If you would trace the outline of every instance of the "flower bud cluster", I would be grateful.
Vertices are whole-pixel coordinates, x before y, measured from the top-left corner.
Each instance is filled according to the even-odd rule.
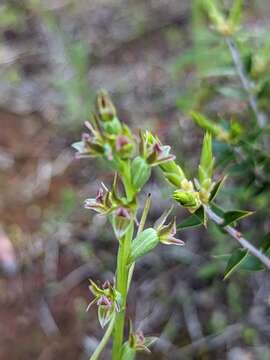
[[[93,116],[91,122],[86,122],[85,124],[90,133],[84,133],[80,142],[73,143],[73,147],[77,150],[77,157],[81,158],[84,157],[103,157],[110,161],[114,161],[117,159],[128,159],[133,156],[135,148],[135,139],[129,127],[119,121],[115,108],[107,93],[105,91],[101,91],[97,96],[96,105],[97,111]]]
[[[194,187],[193,182],[187,179],[183,171],[180,166],[176,164],[175,160],[171,160],[166,163],[159,166],[162,171],[164,176],[167,180],[172,186],[177,187],[173,194],[173,198],[182,206],[186,208],[191,212],[196,211],[201,205],[200,196],[198,191]]]
[[[233,4],[229,13],[226,18],[223,13],[218,6],[218,2],[211,0],[203,0],[204,7],[207,12],[208,16],[212,22],[212,28],[222,36],[229,37],[235,34],[238,30],[240,26],[241,11],[242,5],[242,0],[234,0]]]

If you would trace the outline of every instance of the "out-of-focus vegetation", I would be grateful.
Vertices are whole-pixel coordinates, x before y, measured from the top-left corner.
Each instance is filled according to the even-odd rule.
[[[118,106],[121,117],[134,129],[138,127],[150,128],[166,142],[172,144],[179,161],[185,160],[185,171],[192,175],[198,159],[203,132],[200,127],[212,130],[216,163],[220,172],[229,175],[219,197],[219,205],[227,209],[245,208],[256,212],[241,222],[240,229],[254,245],[259,246],[269,231],[269,100],[269,24],[270,4],[266,1],[244,1],[240,27],[233,36],[234,41],[262,117],[263,129],[258,123],[238,74],[228,45],[211,26],[212,21],[201,1],[72,1],[14,1],[3,1],[0,6],[0,72],[1,80],[0,145],[1,295],[0,358],[17,359],[87,359],[101,336],[94,312],[84,313],[90,298],[87,279],[113,278],[114,260],[111,255],[117,249],[109,228],[101,217],[92,217],[81,207],[82,201],[97,189],[97,179],[113,180],[101,163],[75,162],[70,147],[91,111],[93,95],[100,87],[108,89]],[[208,231],[180,232],[187,245],[182,249],[163,248],[147,257],[138,265],[131,291],[128,313],[135,321],[135,326],[152,335],[161,334],[161,338],[153,347],[150,359],[269,359],[269,274],[262,272],[251,273],[240,270],[223,282],[223,276],[228,256],[237,247],[218,228],[209,224]],[[158,173],[152,176],[149,189],[155,198],[152,218],[157,218],[168,203],[168,191]],[[233,1],[217,1],[220,10],[226,18]],[[186,214],[179,209],[177,216],[184,219]]]

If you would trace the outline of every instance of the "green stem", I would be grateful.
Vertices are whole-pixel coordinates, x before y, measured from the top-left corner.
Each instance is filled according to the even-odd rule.
[[[128,273],[127,260],[129,255],[134,228],[134,224],[133,221],[130,225],[128,230],[124,237],[120,240],[117,260],[116,283],[116,288],[121,294],[121,309],[116,315],[114,330],[114,337],[112,357],[113,360],[119,360],[121,357],[121,352],[123,340],[125,319],[126,302],[128,290]]]
[[[126,303],[128,291],[128,287],[129,277],[128,279],[129,270],[127,264],[128,257],[130,252],[134,229],[134,222],[133,219],[126,233],[123,238],[119,240],[119,246],[117,258],[116,283],[116,289],[120,292],[121,296],[121,307],[120,311],[116,315],[116,319],[114,329],[114,337],[112,355],[112,360],[120,360],[124,334]],[[123,167],[121,173],[122,182],[123,182],[126,194],[127,200],[131,202],[135,195],[131,182],[130,171],[130,163],[126,163]]]
[[[92,355],[89,360],[97,360],[107,343],[109,339],[114,328],[115,320],[115,313],[114,313],[112,318],[102,339]]]
[[[151,194],[149,193],[146,199],[144,207],[140,221],[137,233],[137,235],[141,232],[143,231],[148,214],[151,206]],[[127,287],[129,291],[129,289],[130,285],[134,270],[135,266],[135,263],[132,263],[129,269],[128,274],[128,283]]]

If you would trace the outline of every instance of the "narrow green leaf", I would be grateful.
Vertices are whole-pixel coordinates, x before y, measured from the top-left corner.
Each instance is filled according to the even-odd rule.
[[[243,260],[244,260],[248,253],[248,251],[243,249],[237,249],[235,250],[234,250],[231,256],[228,261],[227,266],[225,270],[224,276],[224,280],[228,278],[239,266]]]
[[[246,254],[248,255],[244,258],[239,267],[239,269],[247,271],[260,271],[264,270],[264,267],[260,260],[250,254]]]
[[[201,224],[203,224],[205,227],[207,223],[207,219],[205,211],[203,206],[202,206],[200,207],[195,211],[194,215],[200,220]]]
[[[229,19],[230,23],[234,26],[238,26],[240,23],[242,14],[242,10],[243,0],[234,0],[233,3],[232,7],[229,14]]]
[[[249,211],[235,210],[231,210],[233,211],[229,211],[225,212],[223,218],[224,218],[224,222],[222,225],[222,226],[226,226],[245,217],[249,216],[253,214],[253,212]]]
[[[207,221],[205,212],[203,207],[202,206],[196,210],[195,213],[190,216],[177,225],[177,230],[182,230],[190,228],[195,228],[202,225],[206,226],[206,221]]]
[[[193,214],[187,218],[181,222],[181,223],[177,225],[177,230],[182,230],[190,228],[194,228],[202,225],[202,223],[198,217],[195,215]]]
[[[209,119],[200,113],[195,111],[191,111],[190,114],[191,117],[194,122],[203,129],[209,132],[213,135],[218,139],[220,140],[227,141],[229,140],[229,133],[222,128],[221,126],[217,125],[214,121]]]
[[[263,239],[262,243],[261,248],[264,253],[268,252],[270,249],[270,232],[266,234]]]
[[[213,190],[212,190],[209,198],[209,202],[213,201],[217,195],[219,191],[223,185],[227,177],[228,176],[224,176],[224,177],[220,179],[220,180],[215,183]]]
[[[201,172],[200,170],[199,173],[199,179],[201,183],[206,179],[209,178],[211,179],[212,175],[213,168],[213,164],[212,143],[212,138],[211,133],[207,132],[204,137],[202,148],[200,163]]]
[[[260,260],[248,253],[244,260],[240,265],[240,269],[247,271],[260,271],[264,270],[264,267]],[[263,239],[262,243],[260,248],[264,254],[267,254],[269,252],[270,248],[270,233],[268,233]]]
[[[223,218],[225,213],[225,210],[221,208],[221,207],[216,204],[212,202],[211,205],[212,210],[219,216]]]

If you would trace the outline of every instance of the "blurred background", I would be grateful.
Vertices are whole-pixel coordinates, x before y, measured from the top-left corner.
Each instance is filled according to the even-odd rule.
[[[189,111],[195,109],[215,119],[226,129],[229,120],[236,119],[229,131],[239,136],[253,129],[252,116],[235,72],[230,54],[224,42],[211,32],[208,21],[195,0],[46,0],[1,0],[0,5],[0,304],[0,360],[57,360],[63,357],[67,360],[83,360],[88,358],[102,336],[95,309],[84,312],[91,298],[88,288],[88,278],[103,280],[113,278],[117,244],[105,219],[83,208],[83,199],[94,196],[101,180],[108,184],[112,181],[112,173],[96,160],[75,160],[70,144],[78,139],[93,107],[93,100],[98,89],[106,87],[115,102],[121,119],[135,130],[141,127],[157,133],[164,143],[170,143],[178,159],[192,177],[198,162],[203,132],[190,118]],[[223,276],[226,263],[221,255],[232,253],[235,243],[211,224],[208,229],[182,231],[179,236],[187,242],[184,248],[161,246],[138,263],[129,297],[128,316],[133,320],[136,327],[148,335],[160,336],[150,355],[139,354],[137,359],[191,359],[270,360],[270,290],[269,273],[239,271],[224,281]],[[241,223],[240,228],[253,243],[259,244],[261,237],[270,230],[269,213],[269,162],[257,162],[252,148],[247,158],[238,161],[231,145],[218,140],[214,143],[217,160],[217,176],[225,172],[230,175],[218,201],[226,208],[243,208],[257,212]],[[270,2],[266,0],[244,1],[242,31],[238,39],[239,47],[248,70],[258,86],[259,104],[266,115],[269,111],[269,96]],[[157,171],[143,191],[153,193],[152,220],[156,219],[170,202],[167,187]],[[184,219],[188,214],[180,209],[178,219]],[[233,2],[223,1],[225,9]],[[105,351],[103,359],[111,358]]]

